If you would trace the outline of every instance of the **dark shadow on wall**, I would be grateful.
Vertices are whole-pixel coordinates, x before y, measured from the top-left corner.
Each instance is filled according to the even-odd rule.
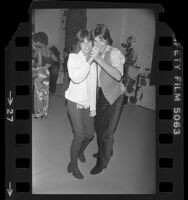
[[[66,11],[66,22],[65,39],[65,47],[70,50],[74,40],[75,36],[80,29],[86,28],[87,24],[87,10],[85,9],[70,9]]]

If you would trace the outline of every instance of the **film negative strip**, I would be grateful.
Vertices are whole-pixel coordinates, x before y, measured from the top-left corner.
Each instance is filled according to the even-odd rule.
[[[6,182],[5,187],[6,199],[74,199],[78,196],[84,199],[101,199],[105,198],[116,199],[158,199],[162,200],[171,199],[183,199],[183,63],[183,49],[181,45],[176,39],[175,35],[166,23],[163,7],[159,5],[131,4],[68,2],[34,2],[30,9],[30,23],[21,23],[5,51],[5,107],[6,111],[5,130],[6,147],[5,151],[6,161]],[[114,157],[108,167],[99,175],[93,176],[87,174],[88,169],[92,164],[93,160],[82,170],[86,172],[83,181],[79,180],[67,173],[68,153],[62,154],[62,150],[69,153],[70,147],[66,145],[70,139],[65,132],[73,132],[65,119],[67,115],[64,93],[67,88],[61,89],[65,84],[65,71],[63,71],[63,83],[57,85],[56,92],[61,95],[49,95],[49,87],[45,87],[45,81],[49,83],[50,79],[40,80],[33,79],[33,42],[35,33],[47,32],[48,38],[48,43],[58,46],[60,56],[64,56],[65,49],[70,47],[71,40],[80,27],[89,29],[99,23],[108,25],[116,47],[126,47],[125,62],[128,67],[142,68],[150,59],[150,73],[148,77],[142,70],[132,77],[128,76],[124,83],[127,98],[123,109],[117,129],[118,134],[114,135]],[[42,103],[47,102],[49,109],[47,118],[35,115],[33,110]],[[134,42],[132,34],[136,35],[135,50],[144,51],[144,55],[139,52],[134,60],[132,43]],[[87,161],[91,160],[91,152],[97,148],[97,141],[87,155]],[[35,38],[35,42],[45,43],[45,37],[43,41]],[[154,126],[153,135],[144,133],[151,131]],[[61,72],[58,76],[57,78],[61,83]],[[43,71],[42,77],[49,74]],[[137,84],[129,86],[130,81]],[[129,92],[128,88],[132,87],[133,92]],[[61,163],[61,154],[65,156]],[[65,113],[58,114],[59,109]],[[61,147],[60,139],[65,147]],[[121,166],[125,158],[125,166]],[[128,177],[122,181],[120,177]],[[147,154],[150,149],[153,153]],[[62,63],[66,61],[59,59]],[[152,115],[154,120],[150,121]],[[39,103],[36,103],[38,97]],[[143,80],[145,84],[141,84]],[[155,96],[147,96],[147,94]],[[122,153],[122,149],[126,150]]]

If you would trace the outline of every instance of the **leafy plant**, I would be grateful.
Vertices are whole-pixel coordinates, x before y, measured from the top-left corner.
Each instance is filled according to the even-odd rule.
[[[137,56],[133,47],[133,43],[137,42],[136,41],[136,38],[132,35],[128,37],[126,43],[122,43],[121,45],[125,50],[125,71],[126,73],[129,67],[130,66],[137,67],[136,62],[137,64]]]

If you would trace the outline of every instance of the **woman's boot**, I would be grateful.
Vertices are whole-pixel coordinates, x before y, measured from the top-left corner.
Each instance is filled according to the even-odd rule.
[[[78,167],[78,162],[77,164],[78,157],[80,150],[81,147],[83,142],[83,137],[78,136],[74,136],[71,146],[71,163],[69,163],[68,169],[67,169],[69,173],[71,171],[74,177],[75,177],[79,179],[83,179],[84,177],[82,173],[80,171]]]
[[[94,137],[90,138],[88,138],[83,141],[79,154],[79,160],[82,162],[86,162],[86,158],[85,157],[84,152],[86,148],[93,139]]]

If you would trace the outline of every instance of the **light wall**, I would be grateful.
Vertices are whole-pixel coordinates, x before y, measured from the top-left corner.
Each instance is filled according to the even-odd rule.
[[[35,13],[35,32],[43,31],[46,33],[47,33],[49,40],[49,46],[53,46],[54,45],[60,50],[61,56],[62,56],[64,45],[65,33],[64,29],[65,25],[65,18],[63,15],[63,13],[65,9],[36,9],[34,13]],[[64,23],[63,21],[64,19]]]
[[[109,28],[113,42],[114,46],[118,47],[120,43],[121,27],[121,10],[119,9],[87,9],[87,26],[88,30],[90,30],[97,24],[104,24]]]
[[[124,42],[125,43],[128,37],[132,35],[136,36],[135,50],[138,55],[138,63],[142,68],[147,67],[151,67],[153,48],[155,33],[155,19],[154,14],[152,11],[144,9],[87,9],[87,27],[89,30],[94,26],[99,23],[105,24],[109,28],[113,41],[113,45],[118,48],[120,48],[120,44]]]
[[[87,9],[87,27],[89,30],[95,25],[99,23],[104,23],[110,30],[113,41],[113,46],[120,48],[120,44],[126,41],[129,36],[133,34],[136,38],[135,49],[138,56],[138,64],[143,68],[147,67],[151,67],[153,48],[155,33],[155,19],[154,14],[150,10],[142,9]],[[64,47],[65,33],[64,29],[66,18],[62,16],[65,9],[36,9],[35,12],[35,32],[42,31],[47,32],[49,39],[49,45],[54,45],[58,47],[61,53]]]
[[[138,56],[137,64],[141,67],[141,71],[145,68],[151,68],[153,49],[155,34],[155,18],[154,14],[151,10],[141,9],[87,9],[87,29],[91,30],[93,26],[99,23],[103,23],[109,28],[113,41],[113,46],[120,48],[120,43],[125,43],[127,39],[130,35],[134,35],[136,38],[135,49]],[[49,46],[53,45],[57,46],[60,51],[62,57],[63,55],[63,50],[65,43],[65,33],[64,28],[66,23],[66,19],[63,15],[65,9],[36,9],[35,12],[35,32],[42,31],[47,32],[49,39]],[[150,105],[146,102],[146,107],[153,108],[155,107],[154,97],[153,94],[155,94],[155,87],[151,87],[144,91],[145,99],[150,99]]]
[[[155,35],[155,17],[154,13],[150,10],[144,9],[87,9],[87,28],[91,31],[92,27],[99,23],[104,24],[109,28],[113,42],[113,46],[120,48],[121,43],[126,43],[128,37],[132,35],[135,36],[136,40],[134,44],[135,52],[138,57],[137,61],[137,65],[140,66],[140,72],[144,72],[144,68],[151,68],[153,54],[153,50]],[[143,100],[141,105],[145,107],[150,109],[155,110],[155,87],[147,85],[143,91]]]
[[[143,69],[146,67],[151,67],[153,53],[153,49],[155,34],[155,18],[154,13],[149,10],[141,9],[125,9],[127,10],[121,12],[122,20],[121,29],[121,33],[120,42],[125,42],[128,36],[132,35],[136,36],[136,38],[135,49],[138,56],[137,64]]]

